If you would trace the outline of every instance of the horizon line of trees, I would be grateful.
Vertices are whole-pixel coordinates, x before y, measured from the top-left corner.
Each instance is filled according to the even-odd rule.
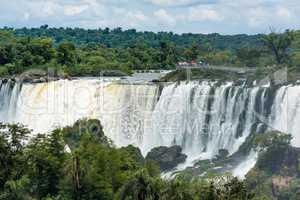
[[[63,28],[49,28],[45,25],[38,28],[26,28],[13,30],[8,28],[0,29],[0,76],[19,74],[29,69],[35,68],[44,69],[52,68],[56,71],[71,76],[97,76],[104,70],[117,70],[126,74],[131,74],[133,70],[166,69],[175,69],[176,65],[179,61],[189,61],[193,60],[214,65],[242,66],[262,68],[276,64],[279,65],[285,64],[294,69],[299,70],[300,66],[300,31],[293,31],[287,30],[282,33],[276,33],[273,29],[269,35],[263,35],[247,36],[243,35],[227,36],[222,36],[218,34],[211,34],[207,35],[199,34],[183,34],[181,35],[170,33],[137,32],[132,30],[122,31],[122,29],[103,29],[91,30]]]

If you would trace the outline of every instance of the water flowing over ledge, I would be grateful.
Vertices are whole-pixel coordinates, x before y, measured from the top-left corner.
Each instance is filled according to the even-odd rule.
[[[161,88],[154,84],[124,84],[94,79],[80,79],[76,80],[62,80],[45,83],[33,84],[20,84],[9,81],[0,83],[0,122],[18,122],[26,125],[37,133],[46,133],[57,127],[61,127],[72,124],[77,120],[84,117],[101,119],[105,132],[114,142],[118,146],[124,146],[131,144],[138,146],[145,155],[152,147],[161,146],[180,145],[188,156],[188,162],[192,163],[196,159],[202,159],[211,158],[217,154],[219,149],[227,149],[231,154],[235,152],[251,133],[275,129],[292,134],[294,138],[292,142],[294,146],[300,146],[300,123],[300,112],[299,108],[300,94],[300,86],[294,85],[287,85],[276,88],[241,85],[235,85],[231,82],[222,83],[209,81],[195,82],[185,82],[169,84]]]

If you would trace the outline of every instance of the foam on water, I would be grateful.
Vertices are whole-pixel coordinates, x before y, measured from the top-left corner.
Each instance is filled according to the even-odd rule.
[[[0,122],[19,122],[26,125],[37,133],[47,133],[55,128],[73,124],[77,120],[85,117],[101,119],[106,135],[112,139],[117,146],[124,146],[131,144],[139,147],[144,155],[155,146],[163,146],[180,145],[188,156],[187,162],[179,167],[181,168],[192,165],[195,160],[212,158],[217,154],[219,149],[227,149],[230,154],[234,153],[251,133],[275,129],[290,133],[294,138],[291,144],[300,147],[300,122],[300,109],[299,105],[300,99],[300,86],[291,85],[272,90],[268,87],[248,87],[244,85],[235,86],[230,82],[221,83],[209,81],[175,83],[164,86],[162,90],[156,84],[123,84],[108,80],[86,79],[79,79],[75,80],[61,80],[47,83],[31,84],[19,84],[11,82],[0,82]],[[241,173],[233,172],[241,176],[249,169],[245,165],[252,166],[255,161],[254,157],[251,153],[242,166],[237,168]]]

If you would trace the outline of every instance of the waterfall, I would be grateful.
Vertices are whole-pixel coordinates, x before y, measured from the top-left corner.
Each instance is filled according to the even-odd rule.
[[[150,115],[156,101],[158,93],[158,87],[154,85],[135,85],[110,83],[95,79],[89,80],[82,80],[81,79],[72,81],[66,80],[61,80],[53,82],[36,84],[23,84],[22,89],[19,93],[16,104],[15,118],[10,121],[19,122],[26,125],[36,133],[45,133],[56,128],[72,125],[77,120],[83,118],[93,118],[100,119],[103,125],[105,133],[112,139],[117,146],[124,146],[129,144],[133,144],[137,146],[142,142],[143,133],[148,119],[147,115]]]
[[[176,144],[182,146],[185,153],[193,158],[211,158],[218,153],[218,149],[227,149],[230,153],[234,153],[245,140],[250,133],[255,131],[260,123],[257,115],[263,115],[264,110],[261,107],[264,103],[266,97],[264,95],[267,88],[262,88],[256,87],[252,88],[248,88],[244,86],[235,86],[231,83],[227,83],[221,84],[212,82],[190,83],[172,84],[164,88],[159,100],[152,115],[152,132],[145,134],[146,142],[142,149],[147,152],[152,148],[158,145],[168,146]]]
[[[0,80],[0,122],[4,122],[5,123],[10,122],[14,122],[16,110],[16,104],[18,97],[19,92],[21,88],[21,84],[15,82],[10,80]]]
[[[300,147],[300,126],[299,122],[300,118],[300,85],[292,86],[294,85],[287,85],[289,86],[284,86],[278,89],[272,108],[270,123],[272,129],[279,130],[283,132],[291,134],[293,136],[292,145]]]
[[[241,161],[241,163],[236,166],[232,171],[233,176],[235,176],[241,179],[244,179],[246,174],[255,166],[257,160],[258,154],[252,150],[249,154],[245,159]]]
[[[294,138],[291,144],[300,147],[300,126],[298,122],[300,118],[300,86],[294,85],[281,86],[277,88],[239,85],[229,82],[222,83],[211,81],[173,83],[164,86],[162,90],[155,84],[142,84],[124,83],[94,79],[79,79],[75,80],[60,80],[47,83],[29,84],[20,84],[10,81],[0,82],[0,122],[17,122],[25,124],[36,133],[47,133],[55,128],[73,124],[77,120],[83,118],[96,118],[101,120],[106,135],[112,139],[117,146],[124,146],[131,144],[139,147],[144,155],[154,147],[161,146],[180,145],[188,156],[188,161],[211,158],[217,154],[219,149],[227,149],[231,155],[235,152],[251,133],[275,129],[292,134]],[[251,164],[256,156],[251,155]]]

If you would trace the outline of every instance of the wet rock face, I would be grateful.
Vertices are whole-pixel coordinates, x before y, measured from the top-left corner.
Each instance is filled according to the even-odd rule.
[[[26,83],[33,83],[31,84],[38,83],[42,83],[46,82],[59,80],[59,77],[50,77],[46,75],[32,74],[25,74],[21,76],[20,75],[19,79],[21,82]]]
[[[147,154],[146,159],[147,160],[152,160],[156,162],[160,167],[161,171],[166,171],[170,170],[174,168],[179,164],[185,162],[185,161],[187,157],[186,155],[182,153],[182,149],[181,147],[176,145],[177,146],[167,147],[163,146],[154,148]]]

